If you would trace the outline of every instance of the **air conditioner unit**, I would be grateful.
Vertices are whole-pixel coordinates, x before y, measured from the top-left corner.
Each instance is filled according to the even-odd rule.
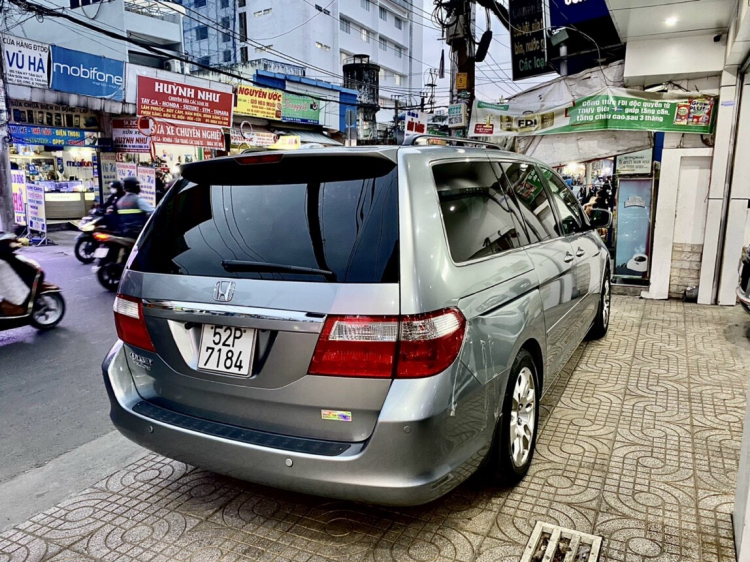
[[[163,66],[165,70],[181,74],[190,74],[190,64],[178,59],[170,59],[165,61]]]

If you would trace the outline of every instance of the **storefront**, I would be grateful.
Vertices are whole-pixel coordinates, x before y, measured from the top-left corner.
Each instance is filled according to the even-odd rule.
[[[11,137],[10,156],[11,168],[23,172],[25,185],[37,185],[44,189],[47,220],[68,220],[79,218],[89,211],[100,196],[100,188],[98,162],[98,140],[100,136],[100,119],[97,114],[88,110],[63,106],[11,100],[9,104],[10,114],[9,132]]]

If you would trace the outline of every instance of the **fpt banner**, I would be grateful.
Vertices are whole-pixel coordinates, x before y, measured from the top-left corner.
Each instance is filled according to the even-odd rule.
[[[709,134],[714,129],[716,97],[697,93],[650,93],[619,88],[605,88],[595,94],[576,100],[565,106],[545,106],[538,104],[508,102],[504,104],[495,104],[475,100],[469,130],[469,136],[497,136],[540,135],[603,130],[633,130]]]

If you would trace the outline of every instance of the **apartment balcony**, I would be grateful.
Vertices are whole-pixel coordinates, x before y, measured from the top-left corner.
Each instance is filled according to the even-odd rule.
[[[184,12],[184,8],[178,4],[165,2],[159,3],[148,0],[125,0],[124,5],[125,10],[124,19],[124,27],[129,36],[138,38],[156,45],[173,45],[182,43],[182,20]]]

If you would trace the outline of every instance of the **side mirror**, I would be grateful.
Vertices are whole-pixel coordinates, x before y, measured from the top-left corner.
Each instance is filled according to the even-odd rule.
[[[610,228],[612,221],[612,214],[610,211],[603,209],[592,209],[591,213],[589,217],[589,222],[592,228],[596,229],[601,228]]]

